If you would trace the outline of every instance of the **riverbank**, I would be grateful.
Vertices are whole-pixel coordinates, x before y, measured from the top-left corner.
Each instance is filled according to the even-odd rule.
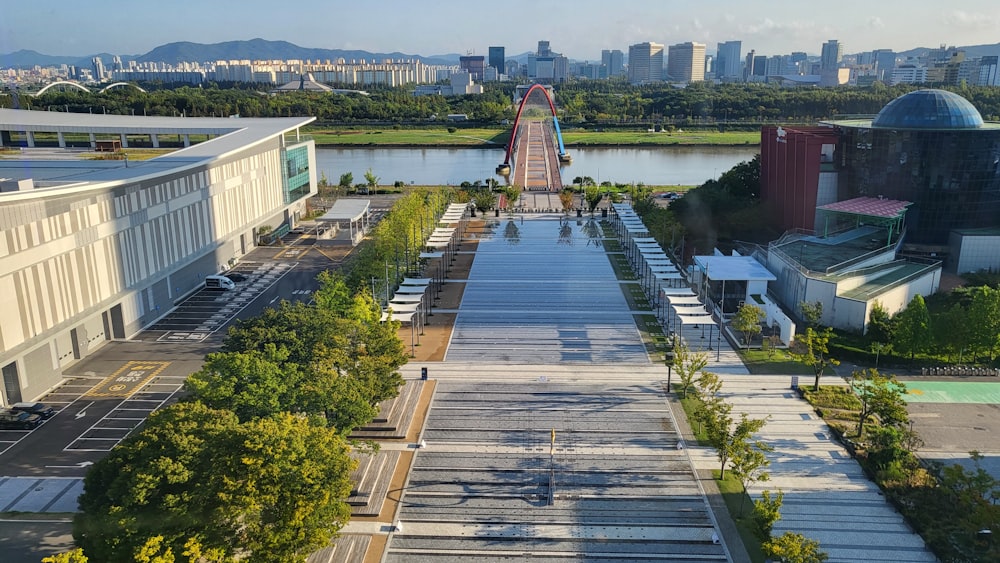
[[[307,128],[304,132],[312,137],[318,147],[334,148],[341,147],[381,147],[404,148],[436,147],[443,148],[495,148],[507,146],[511,129],[441,127],[421,129],[359,129]],[[723,132],[700,130],[664,132],[634,131],[603,131],[567,130],[562,133],[566,147],[607,147],[728,146],[755,146],[759,144],[760,132],[746,131]]]

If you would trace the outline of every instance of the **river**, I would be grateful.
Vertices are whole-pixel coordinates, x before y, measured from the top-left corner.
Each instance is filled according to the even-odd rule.
[[[562,169],[563,182],[568,185],[575,177],[589,176],[598,181],[611,181],[617,183],[643,183],[649,185],[698,185],[711,178],[715,178],[738,163],[752,158],[759,150],[757,146],[717,147],[659,147],[569,148],[574,161]],[[504,160],[504,151],[500,149],[446,148],[317,148],[316,153],[318,166],[331,184],[337,184],[342,173],[351,172],[355,183],[364,183],[364,174],[370,168],[383,185],[401,181],[407,184],[426,185],[452,185],[495,177],[495,167]]]

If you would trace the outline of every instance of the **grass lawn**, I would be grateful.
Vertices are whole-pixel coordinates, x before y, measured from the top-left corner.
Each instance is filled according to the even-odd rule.
[[[434,127],[415,129],[356,129],[318,128],[307,128],[304,132],[312,137],[318,146],[436,146],[501,147],[509,141],[510,128],[458,128],[450,134],[447,127]],[[617,146],[621,145],[650,146],[688,145],[697,146],[714,145],[721,146],[750,146],[759,144],[760,135],[756,132],[691,131],[667,133],[652,133],[644,131],[597,131],[563,131],[564,142],[569,146]]]
[[[723,146],[739,145],[758,145],[760,141],[760,133],[739,131],[731,132],[705,131],[664,132],[628,131],[575,131],[571,130],[563,132],[564,143],[570,146],[605,145],[715,145]]]
[[[812,369],[801,363],[794,361],[786,351],[779,349],[774,351],[773,357],[768,358],[768,353],[758,349],[741,350],[739,352],[745,364],[751,373],[757,375],[797,375],[815,377]]]
[[[332,129],[328,128],[318,129],[308,129],[304,132],[311,136],[318,146],[416,146],[427,145],[485,147],[503,147],[508,141],[511,129],[461,128],[450,134],[445,127],[440,128],[414,129]]]
[[[719,479],[720,472],[713,469],[713,477],[717,484],[731,516],[736,525],[751,560],[755,563],[763,563],[766,559],[760,547],[760,543],[753,533],[750,515],[753,508],[753,501],[743,490],[738,480],[733,477],[731,473],[727,472],[725,481]],[[743,517],[739,516],[742,501]]]

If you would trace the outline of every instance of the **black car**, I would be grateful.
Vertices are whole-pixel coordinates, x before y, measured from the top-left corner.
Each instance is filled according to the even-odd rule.
[[[44,419],[48,419],[55,414],[55,409],[40,402],[17,402],[10,406],[11,410],[25,412],[32,414],[36,414],[40,416]]]
[[[239,282],[246,281],[249,277],[246,275],[235,272],[231,272],[224,275],[234,282]]]
[[[0,429],[12,429],[29,430],[34,428],[41,424],[43,420],[41,416],[22,411],[11,411],[0,411]]]

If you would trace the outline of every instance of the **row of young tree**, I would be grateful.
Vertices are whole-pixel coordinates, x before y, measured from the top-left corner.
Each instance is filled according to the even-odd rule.
[[[350,457],[352,451],[370,452],[371,445],[352,442],[348,437],[351,431],[376,417],[379,403],[397,395],[402,382],[398,369],[408,360],[394,321],[381,322],[382,309],[365,286],[352,289],[340,275],[327,272],[321,274],[314,304],[286,303],[257,317],[239,322],[228,334],[219,352],[208,354],[204,366],[185,381],[185,399],[150,416],[143,428],[98,462],[87,475],[73,534],[79,550],[58,556],[51,561],[151,562],[228,562],[242,560],[280,563],[303,560],[313,551],[327,545],[351,515],[346,500],[353,488],[349,475],[358,463]]]
[[[715,448],[720,465],[719,480],[725,480],[727,470],[740,483],[743,492],[737,518],[743,518],[744,504],[749,486],[770,480],[768,453],[774,448],[756,436],[766,425],[768,418],[750,418],[745,412],[734,420],[731,404],[726,402],[721,394],[723,383],[719,376],[705,369],[708,363],[707,353],[694,353],[681,343],[675,343],[672,362],[673,370],[678,373],[680,394],[683,399],[692,399],[693,411],[691,418],[698,424],[698,434],[704,432],[711,446]],[[779,563],[822,563],[828,556],[819,549],[819,543],[791,531],[777,537],[772,536],[773,525],[779,519],[783,495],[780,489],[774,497],[766,489],[755,502],[751,515],[755,537],[761,542],[761,548],[766,556]]]
[[[949,295],[935,298],[933,310],[919,294],[911,300],[905,309],[891,317],[882,305],[876,302],[871,311],[867,335],[873,349],[882,353],[895,352],[912,360],[920,353],[944,357],[951,361],[976,363],[982,360],[994,361],[1000,348],[1000,290],[989,286],[954,289]]]
[[[144,115],[226,116],[236,114],[248,117],[314,116],[322,123],[391,122],[423,121],[452,114],[463,114],[476,123],[494,123],[514,119],[516,109],[511,102],[515,82],[487,82],[481,95],[452,96],[413,96],[413,85],[370,88],[370,95],[293,92],[269,96],[270,85],[241,85],[209,83],[203,87],[143,83],[148,93],[128,88],[115,89],[101,94],[83,92],[76,89],[51,90],[39,96],[20,95],[20,105],[26,109]],[[726,128],[770,122],[811,122],[851,114],[875,114],[891,100],[924,85],[821,88],[783,88],[775,85],[695,83],[680,89],[664,84],[635,86],[621,81],[569,81],[555,87],[555,102],[564,125],[632,126],[639,124],[709,125]],[[993,87],[942,86],[969,99],[987,119],[1000,118],[1000,91]],[[13,107],[11,95],[0,95],[0,107]]]

